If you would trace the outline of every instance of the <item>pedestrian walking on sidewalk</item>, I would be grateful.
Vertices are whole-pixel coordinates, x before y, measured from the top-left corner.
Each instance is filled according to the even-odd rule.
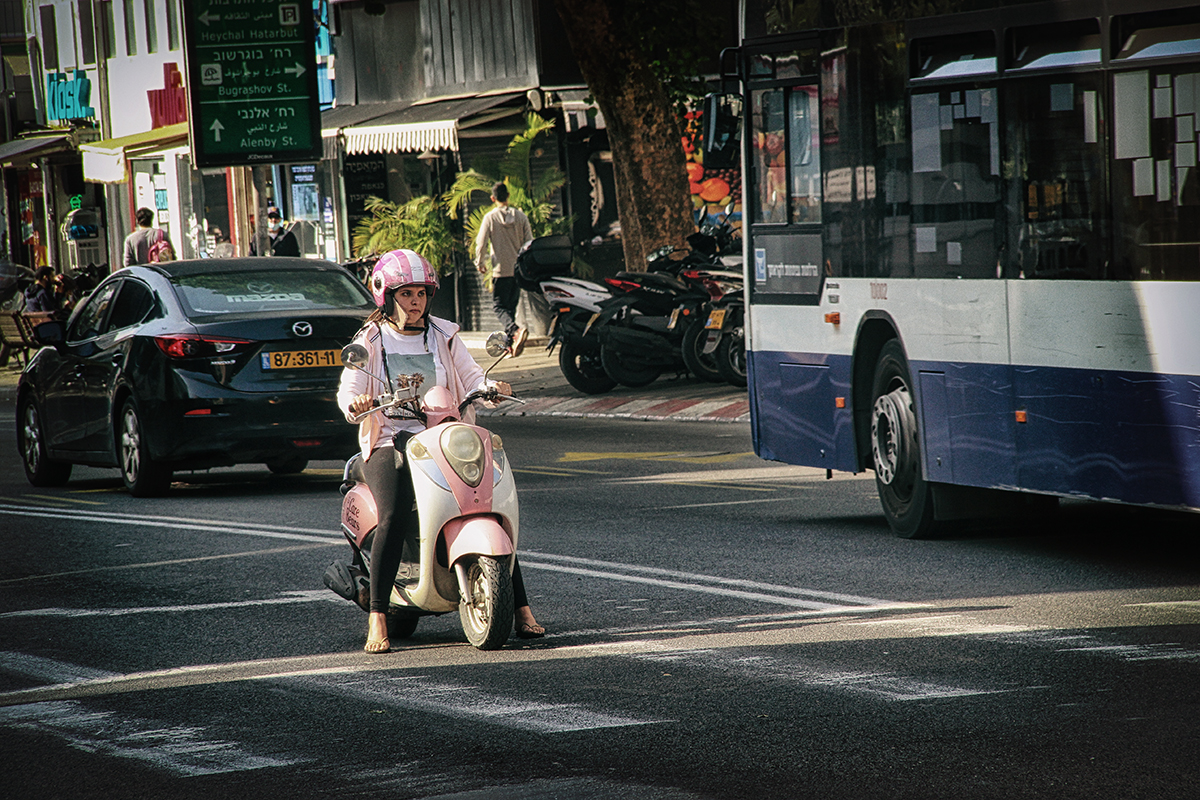
[[[488,274],[490,255],[492,282],[493,308],[501,324],[510,338],[514,357],[522,352],[528,331],[516,324],[515,316],[521,290],[514,275],[514,268],[520,248],[533,238],[530,222],[523,210],[508,205],[509,192],[505,183],[498,182],[492,188],[491,199],[495,205],[483,218],[475,243],[476,247],[475,264],[481,274]]]
[[[160,260],[172,260],[174,251],[166,231],[152,226],[154,219],[154,213],[151,209],[143,207],[138,209],[135,214],[138,228],[126,237],[124,243],[123,266],[127,266],[154,263]],[[159,253],[168,250],[173,254],[171,259],[162,258]]]

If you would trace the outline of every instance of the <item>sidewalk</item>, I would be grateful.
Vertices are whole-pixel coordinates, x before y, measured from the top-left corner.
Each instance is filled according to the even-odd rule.
[[[490,377],[506,381],[513,386],[515,395],[526,403],[505,403],[495,410],[480,409],[481,416],[561,416],[650,420],[698,420],[720,422],[745,422],[749,420],[749,406],[746,389],[703,381],[690,376],[676,377],[667,373],[646,387],[635,389],[619,386],[606,394],[586,395],[576,390],[567,383],[558,366],[557,350],[553,355],[546,353],[546,340],[530,339],[520,357],[503,360],[490,371]],[[0,367],[0,407],[15,404],[18,372],[10,366]],[[463,332],[462,337],[473,357],[487,370],[494,360],[483,349],[487,333]]]
[[[480,415],[520,416],[563,416],[652,420],[698,420],[720,422],[748,422],[749,404],[746,389],[704,381],[688,375],[681,377],[666,373],[648,386],[636,389],[619,386],[604,394],[587,395],[569,386],[558,365],[558,353],[547,354],[545,339],[529,339],[521,356],[504,360],[488,373],[490,377],[507,381],[513,386],[515,395],[526,403],[505,403],[495,410],[480,410]],[[482,349],[487,334],[468,332],[461,335],[478,363],[486,369],[495,361]]]

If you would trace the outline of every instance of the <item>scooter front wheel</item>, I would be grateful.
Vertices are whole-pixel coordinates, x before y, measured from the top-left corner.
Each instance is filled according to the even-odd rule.
[[[459,607],[461,623],[469,643],[481,650],[498,650],[508,639],[512,629],[514,617],[514,600],[511,576],[507,566],[490,557],[479,556],[466,563],[465,567],[469,596],[461,598]]]

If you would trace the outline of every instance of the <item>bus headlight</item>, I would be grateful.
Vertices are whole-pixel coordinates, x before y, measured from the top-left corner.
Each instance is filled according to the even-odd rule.
[[[440,436],[440,444],[450,466],[461,479],[471,487],[477,487],[481,481],[484,471],[484,462],[485,450],[483,443],[471,428],[459,424],[450,427]]]

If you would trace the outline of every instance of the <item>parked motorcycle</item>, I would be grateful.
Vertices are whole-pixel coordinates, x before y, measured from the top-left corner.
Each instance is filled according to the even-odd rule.
[[[600,310],[600,303],[613,297],[617,290],[613,284],[601,284],[570,276],[574,248],[566,235],[553,235],[538,238],[526,243],[519,252],[514,272],[519,285],[528,291],[541,293],[555,315],[550,323],[548,351],[558,348],[559,366],[569,385],[586,394],[600,394],[611,390],[617,384],[605,372],[601,364],[599,339],[593,334],[585,336],[585,329],[590,318]]]
[[[513,626],[514,600],[511,579],[518,538],[518,510],[516,488],[500,437],[479,426],[461,422],[461,414],[474,400],[516,400],[491,389],[472,392],[456,407],[447,389],[435,385],[420,399],[421,375],[401,375],[394,381],[395,393],[376,398],[376,407],[356,416],[358,422],[375,412],[398,412],[420,420],[427,428],[409,439],[404,448],[414,486],[419,523],[419,562],[402,563],[390,595],[389,638],[411,637],[421,616],[442,614],[457,610],[468,641],[481,650],[499,649],[509,637]],[[341,529],[352,550],[351,561],[334,561],[324,573],[324,583],[331,590],[370,612],[370,547],[376,529],[377,507],[364,477],[362,456],[356,453],[344,467]],[[343,364],[352,369],[365,369],[368,353],[360,344],[348,344],[342,351]],[[486,352],[500,360],[510,352],[503,331],[489,336]]]
[[[682,372],[688,369],[682,353],[682,340],[691,320],[695,319],[712,295],[700,282],[688,282],[671,273],[679,268],[673,265],[671,269],[641,273],[618,273],[616,280],[625,292],[601,303],[601,311],[592,317],[585,332],[594,333],[599,339],[601,364],[611,380],[629,387],[641,387],[653,382],[664,371],[673,369]]]

